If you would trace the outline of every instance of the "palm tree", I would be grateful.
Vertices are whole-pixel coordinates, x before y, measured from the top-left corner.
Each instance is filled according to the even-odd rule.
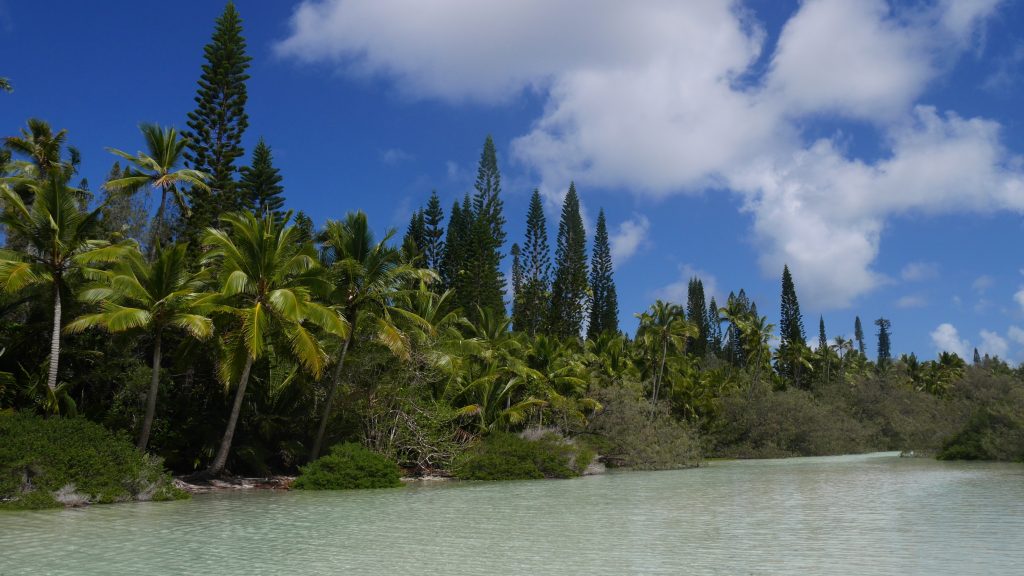
[[[329,270],[328,274],[334,287],[329,298],[333,307],[352,327],[341,341],[326,401],[310,455],[310,460],[316,459],[319,455],[343,371],[344,362],[360,321],[365,317],[364,325],[371,326],[377,338],[393,352],[401,356],[408,356],[406,335],[391,321],[389,307],[405,281],[418,276],[426,278],[431,274],[403,262],[401,252],[386,244],[396,232],[389,230],[381,241],[376,241],[365,214],[360,211],[347,214],[344,221],[329,220],[320,236],[322,262]]]
[[[775,325],[767,322],[767,317],[749,313],[743,317],[735,319],[741,335],[744,353],[748,361],[748,366],[752,366],[754,370],[753,384],[758,384],[762,371],[770,371],[771,350],[770,346]]]
[[[853,339],[847,339],[841,336],[836,336],[831,347],[836,353],[839,359],[839,377],[840,383],[844,382],[845,375],[844,373],[846,355],[853,350]]]
[[[13,88],[8,78],[4,77],[0,77],[0,91],[11,93],[13,92]]]
[[[27,122],[27,128],[21,129],[21,136],[13,136],[4,138],[4,147],[14,153],[19,154],[28,158],[28,164],[21,166],[23,175],[46,181],[52,171],[57,170],[66,172],[66,177],[70,176],[77,167],[79,156],[77,149],[68,146],[69,158],[66,162],[62,157],[62,153],[66,143],[67,131],[63,129],[54,133],[50,125],[46,121],[31,117]]]
[[[189,211],[186,192],[178,186],[183,184],[205,191],[209,190],[206,183],[210,178],[209,174],[196,170],[178,167],[184,157],[183,153],[188,144],[188,140],[180,137],[174,127],[163,128],[155,124],[142,124],[140,128],[146,143],[146,151],[132,155],[117,149],[107,149],[112,153],[129,161],[134,167],[136,171],[130,171],[123,177],[108,181],[105,186],[108,190],[132,194],[147,185],[160,192],[160,202],[154,221],[149,250],[151,258],[160,238],[166,227],[165,214],[167,195],[171,194],[179,210],[186,215]]]
[[[210,305],[214,310],[228,313],[240,320],[240,328],[227,340],[226,357],[221,364],[221,376],[226,381],[237,378],[238,383],[228,423],[217,453],[204,475],[213,476],[222,472],[227,461],[253,363],[267,352],[274,330],[283,335],[296,362],[315,377],[319,377],[328,359],[320,343],[306,326],[312,324],[339,338],[348,339],[349,328],[338,313],[313,301],[314,292],[325,293],[330,289],[323,280],[313,247],[298,241],[298,229],[287,224],[289,217],[278,219],[268,213],[257,219],[251,212],[226,214],[221,220],[230,230],[208,229],[203,243],[211,247],[204,256],[203,262],[217,265],[220,275],[221,292],[199,299],[198,306]]]
[[[67,291],[67,282],[91,264],[114,261],[125,255],[129,250],[129,246],[96,239],[100,232],[98,224],[101,207],[89,212],[79,209],[73,190],[67,186],[67,174],[60,170],[52,172],[46,180],[38,181],[18,179],[33,191],[35,199],[31,207],[26,206],[21,196],[6,186],[0,186],[5,205],[0,221],[6,228],[7,232],[26,246],[22,251],[0,250],[0,288],[11,295],[32,287],[47,287],[52,291],[53,319],[50,360],[47,384],[50,391],[56,391],[59,361],[62,305],[62,291]]]
[[[152,378],[147,398],[146,413],[137,443],[139,450],[145,451],[154,417],[159,385],[163,333],[169,328],[179,328],[198,339],[207,339],[213,332],[212,320],[198,311],[196,303],[203,289],[204,273],[190,273],[186,256],[187,245],[178,244],[166,250],[158,250],[153,263],[147,263],[136,249],[109,271],[98,271],[91,274],[98,282],[81,293],[80,300],[101,305],[101,312],[80,316],[65,328],[65,333],[76,333],[92,327],[98,327],[113,333],[141,329],[148,331],[153,336]]]
[[[688,338],[696,338],[699,334],[698,328],[692,323],[686,320],[683,308],[679,305],[663,301],[659,299],[646,312],[636,315],[640,322],[637,334],[637,340],[652,348],[658,356],[658,368],[654,378],[652,390],[652,403],[657,404],[660,386],[663,381],[666,362],[670,351],[682,351]]]

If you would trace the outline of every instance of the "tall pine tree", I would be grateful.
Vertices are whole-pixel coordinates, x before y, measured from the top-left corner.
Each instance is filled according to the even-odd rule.
[[[590,278],[591,298],[590,313],[587,334],[588,339],[595,339],[603,333],[618,333],[618,311],[617,294],[613,276],[613,267],[605,214],[602,208],[597,220],[591,264]]]
[[[533,335],[546,330],[550,292],[551,272],[550,252],[546,222],[543,206],[539,191],[535,189],[531,197],[527,218],[527,224],[522,253],[523,279],[521,306],[516,329]]]
[[[780,375],[793,381],[797,386],[801,386],[801,362],[797,357],[806,345],[806,335],[796,293],[795,285],[787,264],[783,269],[782,280],[780,320],[780,341],[779,354],[780,360],[777,365]]]
[[[258,214],[269,212],[277,219],[282,218],[284,202],[282,180],[279,170],[273,165],[272,150],[261,137],[253,151],[251,165],[240,169],[241,178],[238,185],[241,207],[245,209],[254,211]]]
[[[708,306],[706,320],[709,333],[708,344],[710,352],[717,357],[721,355],[723,347],[723,336],[721,328],[718,305],[713,295]]]
[[[687,316],[690,322],[698,328],[698,333],[696,337],[687,339],[687,350],[699,358],[703,358],[706,354],[709,335],[707,322],[705,293],[702,280],[695,277],[690,279],[688,285]]]
[[[888,367],[891,362],[891,324],[890,320],[884,318],[880,318],[875,321],[875,324],[878,328],[877,339],[878,337],[877,356],[876,363],[879,369],[884,369]]]
[[[524,271],[521,259],[521,251],[518,244],[514,243],[510,249],[510,253],[512,257],[512,313],[513,329],[521,331],[523,309],[522,304],[524,277]]]
[[[191,238],[198,236],[206,227],[214,223],[221,213],[237,209],[240,203],[236,193],[235,176],[235,161],[245,153],[240,143],[248,124],[248,117],[245,111],[247,96],[246,84],[251,57],[246,54],[246,42],[242,34],[242,21],[233,3],[228,2],[222,14],[217,20],[211,42],[204,47],[205,58],[195,100],[196,108],[188,114],[188,131],[183,135],[190,141],[185,157],[191,168],[211,174],[210,192],[193,189],[191,211],[186,223],[186,234]]]
[[[456,200],[451,209],[439,273],[441,276],[443,288],[447,290],[455,290],[459,281],[460,273],[464,265],[465,255],[463,250],[466,240],[465,236],[466,222],[461,205]],[[457,303],[460,294],[456,293],[453,302]]]
[[[445,231],[443,225],[444,215],[440,200],[436,191],[432,191],[427,207],[423,213],[424,219],[424,237],[425,244],[424,248],[425,266],[434,271],[440,272],[441,264],[444,251],[444,235]]]
[[[459,298],[463,304],[464,311],[470,319],[477,319],[477,307],[494,311],[503,316],[505,312],[504,295],[504,276],[501,271],[502,253],[505,238],[503,208],[503,202],[500,197],[501,181],[493,139],[488,134],[480,157],[469,225],[469,241],[466,245],[465,279],[456,290],[462,289]]]
[[[557,238],[554,281],[552,286],[551,309],[549,320],[551,333],[563,338],[580,337],[587,294],[587,268],[585,231],[581,214],[579,200],[574,184],[571,183],[563,205]]]
[[[828,347],[828,341],[823,316],[819,316],[819,329],[818,352],[824,355]]]
[[[866,357],[866,350],[865,339],[860,317],[856,315],[855,321],[854,334],[856,342],[857,342],[858,350],[862,357]]]

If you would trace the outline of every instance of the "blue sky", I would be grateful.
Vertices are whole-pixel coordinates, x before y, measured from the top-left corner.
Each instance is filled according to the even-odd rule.
[[[238,0],[252,57],[246,148],[265,137],[284,176],[289,207],[309,212],[318,222],[363,208],[377,227],[401,226],[435,188],[447,207],[470,188],[483,139],[490,132],[498,145],[510,242],[522,239],[528,194],[537,186],[547,198],[550,228],[570,178],[576,180],[589,224],[604,206],[615,241],[616,273],[624,329],[655,297],[679,298],[694,273],[719,297],[743,287],[776,322],[782,263],[792,268],[810,337],[816,338],[818,315],[824,315],[829,335],[851,335],[854,315],[861,315],[873,346],[872,318],[892,319],[894,350],[931,358],[940,349],[969,353],[973,347],[1017,361],[1024,360],[1024,265],[1018,251],[1024,205],[1024,34],[1024,6],[1010,0],[864,0],[639,2],[522,0],[504,3],[437,0],[427,9],[412,0],[269,2]],[[99,183],[113,159],[104,148],[138,149],[140,121],[183,126],[220,2],[48,2],[0,2],[0,76],[10,77],[16,93],[0,97],[0,133],[13,134],[32,115],[69,130],[70,140],[83,151],[83,175]]]

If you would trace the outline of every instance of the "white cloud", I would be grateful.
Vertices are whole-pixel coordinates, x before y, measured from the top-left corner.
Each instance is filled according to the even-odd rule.
[[[1001,145],[999,123],[916,105],[922,94],[980,35],[999,0],[938,0],[895,11],[883,0],[805,0],[785,25],[765,73],[757,72],[767,36],[740,0],[652,0],[636,3],[596,0],[492,2],[437,0],[428,9],[412,0],[305,0],[294,13],[289,37],[276,46],[279,54],[305,62],[328,62],[351,74],[384,75],[410,97],[501,103],[532,89],[546,99],[542,115],[511,145],[512,155],[540,176],[542,192],[557,199],[571,179],[590,188],[623,188],[639,194],[661,196],[713,188],[738,192],[753,220],[762,272],[774,278],[786,262],[799,279],[802,300],[814,308],[841,307],[889,280],[872,268],[881,248],[881,233],[889,217],[906,213],[938,214],[969,211],[1024,210],[1024,178],[1018,161]],[[842,134],[807,142],[802,126],[820,114],[865,120],[878,126],[883,157],[868,162],[847,153]]]
[[[997,356],[1006,360],[1009,348],[1008,341],[996,333],[988,330],[980,330],[981,343],[979,344],[978,349],[981,354],[987,354],[991,356]]]
[[[650,223],[645,216],[637,214],[632,218],[619,224],[617,229],[609,238],[613,264],[617,267],[621,266],[637,252],[640,248],[648,243]]]
[[[693,278],[699,278],[704,286],[705,298],[708,303],[713,296],[719,302],[723,302],[722,298],[718,291],[717,280],[715,276],[702,270],[696,268],[688,263],[679,267],[678,280],[654,291],[654,297],[666,301],[680,304],[685,306],[688,300],[688,289],[689,281]]]
[[[938,351],[955,353],[962,358],[970,358],[967,351],[971,349],[970,341],[961,339],[956,328],[952,324],[944,323],[938,326],[930,335],[933,343]]]
[[[390,148],[379,152],[379,156],[382,163],[389,166],[394,166],[414,159],[413,155],[399,148]]]
[[[1017,326],[1010,326],[1008,333],[1008,337],[1015,342],[1020,345],[1024,346],[1024,330]]]
[[[900,274],[902,279],[907,282],[913,282],[929,280],[937,278],[939,269],[938,264],[931,262],[911,262],[904,266]]]
[[[994,279],[988,275],[981,275],[975,279],[972,283],[972,288],[977,292],[981,293],[985,292],[988,288],[992,287],[994,283]]]
[[[1020,305],[1023,310],[1024,308],[1024,288],[1019,289],[1014,295],[1014,300]]]
[[[896,303],[896,308],[919,308],[927,306],[927,301],[924,297],[917,295],[907,295],[898,299]]]

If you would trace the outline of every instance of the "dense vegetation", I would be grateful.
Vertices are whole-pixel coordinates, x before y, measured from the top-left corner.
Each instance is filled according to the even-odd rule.
[[[400,471],[396,463],[371,451],[361,445],[352,443],[345,443],[334,446],[328,454],[300,468],[301,473],[291,486],[297,489],[320,490],[391,488],[401,486]]]
[[[4,247],[0,264],[0,408],[91,422],[135,436],[137,448],[162,456],[173,471],[203,475],[293,472],[337,443],[355,442],[411,471],[460,470],[469,477],[507,477],[496,461],[527,462],[528,476],[559,476],[580,471],[559,454],[594,449],[611,465],[650,469],[691,466],[703,456],[774,456],[890,449],[942,450],[943,457],[1020,459],[1022,373],[996,358],[977,358],[971,367],[951,353],[923,363],[914,356],[891,357],[888,319],[878,318],[877,363],[869,359],[860,317],[852,339],[828,337],[821,317],[817,349],[808,346],[793,273],[783,269],[779,333],[740,288],[720,306],[694,277],[686,303],[656,301],[640,315],[636,334],[622,334],[605,215],[601,210],[589,252],[577,187],[569,182],[552,249],[541,196],[533,193],[522,242],[507,248],[500,171],[494,142],[485,138],[474,190],[455,202],[446,215],[436,191],[413,215],[402,239],[392,229],[377,237],[365,214],[356,211],[316,226],[307,215],[286,211],[285,181],[273,162],[272,147],[261,137],[248,166],[242,166],[248,64],[241,17],[230,3],[215,27],[186,131],[144,124],[138,154],[112,149],[117,161],[95,195],[78,172],[80,153],[68,144],[68,134],[36,118],[3,142],[0,169]],[[304,469],[310,479],[354,449],[346,446]],[[568,443],[520,440],[515,433],[549,429]],[[146,193],[159,199],[152,219],[142,208]],[[537,446],[561,464],[538,463]],[[506,294],[505,261],[511,270]]]
[[[0,508],[44,508],[69,504],[102,503],[132,500],[166,500],[187,497],[186,493],[172,486],[169,474],[165,473],[159,458],[137,451],[125,435],[112,433],[103,427],[83,418],[43,419],[30,414],[0,413]]]

